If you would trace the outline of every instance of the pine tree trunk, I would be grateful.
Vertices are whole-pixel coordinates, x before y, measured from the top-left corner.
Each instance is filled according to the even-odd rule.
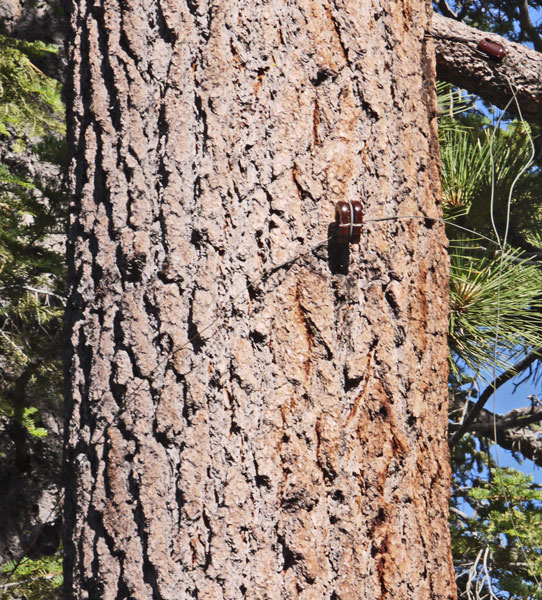
[[[454,599],[447,521],[450,473],[447,446],[447,261],[443,226],[422,218],[366,223],[360,245],[343,252],[332,241],[306,252],[327,238],[337,200],[362,200],[366,220],[397,215],[440,216],[433,49],[424,36],[431,7],[419,0],[371,3],[354,0],[318,1],[132,0],[120,3],[72,2],[69,56],[72,71],[70,113],[72,207],[68,250],[72,291],[68,317],[66,464],[66,597],[99,599],[401,599]]]

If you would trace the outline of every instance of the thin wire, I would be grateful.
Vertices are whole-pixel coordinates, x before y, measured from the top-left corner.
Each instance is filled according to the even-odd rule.
[[[215,318],[180,346],[175,347],[169,351],[162,362],[152,369],[148,377],[140,381],[132,391],[128,393],[124,399],[123,406],[119,406],[118,410],[112,419],[92,442],[96,444],[102,439],[106,432],[117,420],[127,407],[127,402],[141,390],[148,378],[167,365],[169,361],[179,353],[187,348],[197,340],[204,340],[204,334],[210,330],[222,317],[226,309],[234,305],[237,299],[246,293],[249,288],[255,289],[257,285],[278,271],[291,266],[304,257],[309,255],[330,241],[335,236],[331,235],[326,238],[295,255],[290,259],[267,269],[254,280],[249,281],[247,288],[240,291],[222,306],[218,308]],[[396,215],[396,216],[365,219],[358,225],[362,226],[371,223],[411,219],[415,219],[439,223],[452,226],[486,240],[491,243],[498,245],[494,240],[473,230],[438,217],[429,217],[422,215]]]
[[[498,230],[494,218],[495,183],[495,170],[493,148],[493,144],[496,133],[498,130],[503,117],[515,98],[513,96],[508,102],[499,116],[497,122],[492,124],[492,131],[489,142],[489,148],[491,167],[491,185],[490,208],[490,220],[499,246],[502,251],[503,247]],[[505,232],[508,233],[508,227]]]
[[[487,546],[485,552],[484,551],[483,564],[482,562],[484,575],[483,581],[484,579],[487,583],[487,585],[489,596],[492,600],[498,600],[494,594],[492,588],[491,580],[489,572],[487,565],[487,560],[489,552],[489,546]]]
[[[436,217],[429,217],[421,215],[397,215],[397,216],[366,219],[363,220],[360,226],[370,223],[393,221],[408,219],[415,219],[435,222],[452,226],[483,239],[493,244],[499,245],[496,241],[488,237],[473,230],[444,219]],[[299,261],[303,257],[311,254],[334,238],[332,235],[305,250],[284,262],[273,266],[266,270],[256,279],[249,282],[248,288],[254,288],[262,281],[266,279],[276,272],[292,265]],[[213,320],[181,346],[170,351],[166,358],[166,362],[173,357],[177,353],[185,349],[198,339],[204,340],[203,334],[216,324],[222,315],[217,314]],[[245,288],[229,300],[226,304],[219,308],[218,313],[221,313],[228,307],[233,305],[238,298],[246,293]]]
[[[364,219],[363,224],[372,222],[391,221],[405,219],[415,219],[426,220],[446,224],[466,232],[474,235],[500,247],[496,241],[480,233],[473,230],[444,219],[419,215],[401,215],[399,216],[369,219]]]
[[[151,375],[161,368],[165,367],[169,361],[178,353],[190,346],[197,339],[204,339],[203,335],[211,329],[220,319],[226,308],[231,307],[240,296],[246,294],[248,288],[254,288],[260,283],[278,271],[291,266],[303,258],[329,242],[335,236],[329,236],[288,260],[273,266],[266,270],[254,280],[249,282],[248,286],[230,299],[227,303],[218,309],[216,317],[202,329],[180,346],[172,349],[165,358],[164,362],[157,366],[151,371]],[[381,217],[363,220],[360,226],[372,223],[410,219],[417,219],[451,226],[494,244],[501,249],[501,271],[505,253],[505,248],[508,231],[508,225],[505,232],[504,244],[500,239],[497,229],[494,225],[493,210],[494,179],[492,176],[492,194],[491,217],[497,241],[466,227],[457,224],[441,218],[421,215],[399,215],[388,217]],[[125,399],[124,404],[94,442],[97,443],[105,434],[109,427],[113,425],[127,407],[126,402],[134,396],[145,382],[141,381],[136,387]],[[497,347],[500,315],[500,288],[498,294],[498,308],[495,347]],[[528,166],[525,166],[520,172],[514,181],[507,202],[511,202],[513,187]],[[528,564],[530,564],[525,549],[522,544],[522,550]],[[530,569],[539,589],[540,585],[531,567]],[[509,218],[509,209],[506,216]],[[492,173],[494,167],[492,161]],[[496,363],[494,369],[496,375]],[[517,536],[521,544],[521,539]],[[502,119],[501,115],[498,122]]]
[[[504,113],[514,100],[523,127],[528,137],[531,148],[531,154],[528,161],[522,167],[511,184],[507,200],[505,224],[505,229],[502,242],[497,229],[494,218],[495,177],[492,142],[496,129],[493,130],[490,142],[491,172],[491,194],[490,213],[491,221],[501,252],[499,267],[497,290],[497,310],[494,345],[493,382],[497,377],[497,368],[498,346],[500,332],[501,310],[501,285],[505,251],[508,240],[512,199],[515,186],[519,179],[532,164],[535,158],[536,152],[530,132],[524,121],[516,93],[508,77],[504,74],[506,80],[512,93],[512,97],[506,106],[497,123],[497,127]],[[517,529],[508,493],[504,485],[502,490],[511,524],[530,572],[539,590],[541,589],[541,583],[536,574]],[[498,449],[496,412],[497,406],[497,391],[495,387],[492,392],[493,404],[493,440],[495,444],[495,461],[498,469],[501,469]]]

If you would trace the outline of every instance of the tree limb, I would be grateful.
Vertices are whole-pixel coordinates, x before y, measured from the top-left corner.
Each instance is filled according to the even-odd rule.
[[[444,16],[449,18],[456,19],[457,19],[458,15],[451,9],[446,0],[439,0],[438,2],[438,6]]]
[[[496,429],[496,442],[504,449],[520,453],[524,458],[532,460],[538,466],[542,466],[542,431],[533,429],[529,425],[542,422],[542,407],[527,407],[513,410],[504,415],[497,415],[486,409],[481,409],[477,422],[469,427],[470,432],[477,433],[488,439],[495,441],[494,432]]]
[[[457,16],[457,20],[462,21],[466,16],[473,2],[473,0],[465,0],[462,7],[459,11]]]
[[[525,407],[520,409],[515,409],[504,415],[495,415],[490,411],[486,409],[482,410],[477,422],[472,425],[470,429],[471,432],[493,435],[495,429],[499,432],[503,432],[512,429],[524,428],[542,421],[542,410],[539,406],[535,409],[529,407]]]
[[[502,109],[506,107],[513,95],[510,87],[517,93],[517,97],[524,119],[533,122],[542,123],[542,82],[540,76],[542,72],[542,54],[497,35],[480,31],[461,22],[433,13],[431,35],[435,40],[435,46],[438,77],[479,96]],[[497,62],[478,50],[477,43],[486,37],[502,45],[507,53],[502,62]],[[514,102],[508,108],[509,112],[518,113]]]
[[[529,37],[533,44],[535,48],[538,52],[542,52],[542,39],[539,34],[531,20],[529,12],[528,0],[521,0],[519,4],[520,18],[520,23],[522,28]]]
[[[450,506],[449,511],[457,516],[468,524],[472,519],[472,517],[469,517],[467,514],[453,506]]]
[[[449,444],[451,449],[457,443],[466,432],[471,431],[471,426],[480,414],[485,404],[496,390],[519,373],[527,368],[538,359],[542,358],[542,347],[537,347],[509,369],[500,374],[481,394],[471,410],[467,415],[462,423],[455,432],[450,439]]]

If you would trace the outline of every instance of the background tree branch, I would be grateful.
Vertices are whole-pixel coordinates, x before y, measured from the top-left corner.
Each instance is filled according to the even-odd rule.
[[[443,15],[449,18],[456,19],[458,18],[458,15],[451,9],[446,0],[439,0],[438,2],[438,6],[441,11]]]
[[[530,16],[529,11],[528,0],[521,0],[519,4],[520,23],[522,29],[532,42],[535,48],[538,52],[542,52],[542,39],[538,33],[535,26],[532,22]]]
[[[496,440],[500,447],[513,452],[521,454],[525,459],[531,459],[537,466],[542,466],[542,429],[533,429],[531,425],[542,422],[542,406],[529,406],[513,410],[503,415],[496,414],[486,409],[480,411],[477,421],[470,426],[468,431],[479,434],[488,439],[495,441],[494,430],[496,429]]]
[[[502,109],[506,107],[512,96],[509,81],[516,94],[524,119],[542,124],[542,81],[540,77],[542,70],[542,54],[519,44],[507,40],[497,35],[481,31],[455,20],[433,13],[431,36],[435,39],[435,47],[438,78],[470,91]],[[485,38],[489,38],[501,44],[507,53],[502,62],[496,62],[477,49],[478,42]],[[516,105],[512,103],[509,107],[510,112],[517,113]]]
[[[542,356],[542,348],[535,348],[516,364],[499,375],[480,395],[463,421],[450,439],[449,443],[451,448],[458,442],[465,433],[472,430],[471,426],[480,415],[485,404],[494,392],[505,383],[527,368]]]

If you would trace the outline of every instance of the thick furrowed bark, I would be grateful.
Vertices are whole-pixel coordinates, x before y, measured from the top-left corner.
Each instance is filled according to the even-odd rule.
[[[360,246],[350,249],[347,267],[336,268],[338,249],[332,244],[251,287],[258,274],[327,238],[335,201],[361,199],[366,218],[400,215],[440,216],[433,49],[425,35],[428,8],[420,2],[381,2],[375,15],[367,3],[350,0],[329,2],[140,2],[94,6],[73,2],[70,59],[74,74],[70,134],[75,151],[72,172],[73,207],[70,229],[70,261],[73,292],[70,306],[66,446],[67,476],[66,590],[69,598],[206,599],[448,599],[454,597],[447,522],[450,477],[447,444],[447,259],[443,228],[418,219],[366,225]]]

